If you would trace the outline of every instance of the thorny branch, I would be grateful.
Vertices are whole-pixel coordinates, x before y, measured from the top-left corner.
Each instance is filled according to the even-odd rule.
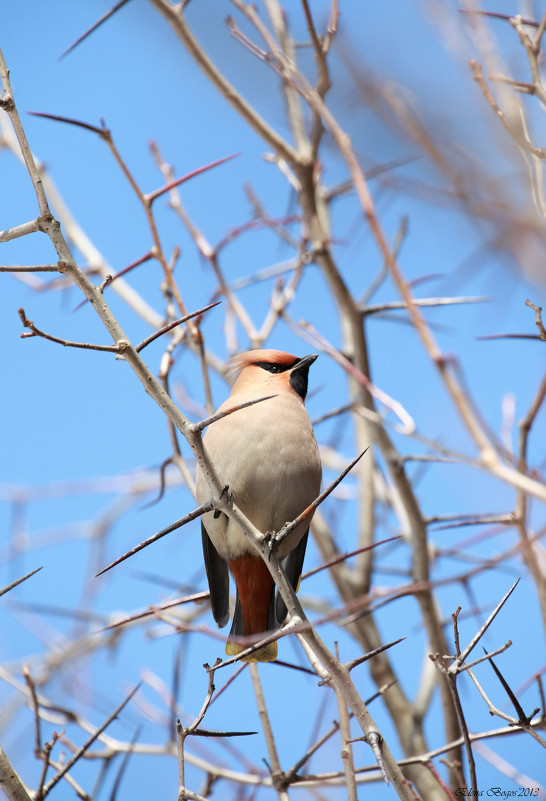
[[[41,115],[83,127],[102,137],[143,208],[152,240],[147,254],[118,272],[101,268],[98,287],[75,262],[46,198],[42,170],[36,166],[17,114],[6,67],[0,62],[4,91],[1,104],[11,118],[38,201],[39,217],[0,233],[0,241],[9,241],[39,231],[47,233],[57,250],[58,264],[0,266],[0,273],[58,272],[65,287],[72,280],[95,308],[115,344],[101,347],[45,334],[19,310],[26,337],[38,336],[64,346],[111,351],[130,365],[145,388],[167,414],[172,453],[163,463],[161,496],[165,488],[164,467],[174,463],[189,488],[193,482],[176,438],[180,432],[190,445],[210,484],[211,501],[144,541],[104,568],[102,573],[208,510],[220,510],[234,520],[261,552],[289,610],[290,622],[275,637],[297,635],[322,686],[334,686],[339,717],[330,733],[341,732],[342,772],[302,776],[298,770],[328,738],[318,736],[290,771],[283,771],[256,667],[251,666],[253,684],[268,748],[271,775],[259,777],[253,768],[239,774],[197,757],[184,745],[189,734],[206,734],[197,728],[214,700],[214,671],[235,661],[227,660],[208,668],[209,686],[202,709],[190,727],[177,723],[179,799],[204,799],[217,777],[256,787],[274,787],[283,800],[291,784],[323,785],[343,782],[351,799],[365,772],[391,780],[400,798],[443,798],[451,793],[430,761],[444,752],[450,756],[452,789],[461,774],[455,764],[461,744],[467,749],[473,792],[478,788],[472,743],[483,737],[506,736],[519,726],[544,745],[533,715],[527,716],[491,658],[507,649],[509,642],[467,664],[466,660],[510,593],[461,652],[457,610],[453,618],[456,652],[448,668],[443,625],[431,573],[435,558],[456,558],[456,549],[440,548],[431,540],[430,524],[443,516],[424,515],[406,468],[413,462],[446,461],[476,466],[517,490],[515,512],[448,518],[462,524],[518,529],[519,544],[490,559],[478,559],[474,569],[446,580],[459,583],[471,598],[470,578],[520,553],[537,586],[546,621],[546,582],[538,551],[545,532],[530,529],[528,506],[530,496],[546,499],[542,474],[527,464],[527,441],[546,394],[545,377],[520,425],[520,448],[516,458],[502,450],[483,424],[461,379],[457,362],[441,351],[421,310],[431,305],[475,302],[475,298],[415,298],[401,271],[398,251],[404,232],[391,246],[384,231],[355,147],[326,101],[331,84],[329,57],[341,14],[337,0],[332,0],[328,24],[321,32],[311,3],[300,1],[309,43],[295,43],[279,0],[266,0],[267,24],[256,7],[238,0],[233,3],[261,38],[259,44],[233,20],[228,24],[237,40],[278,75],[286,104],[288,126],[271,125],[232,85],[204,51],[185,20],[187,1],[175,5],[165,0],[150,0],[219,91],[274,152],[267,155],[297,194],[302,214],[268,215],[256,194],[249,190],[255,218],[234,228],[214,247],[183,206],[178,189],[184,181],[225,158],[178,179],[154,146],[155,157],[166,183],[148,194],[140,188],[103,122],[100,127],[50,115]],[[192,321],[216,303],[188,315],[173,270],[181,251],[176,247],[168,259],[158,229],[155,202],[165,194],[219,283],[212,297],[225,296],[227,350],[238,348],[234,319],[242,326],[252,348],[264,344],[278,321],[289,322],[287,310],[309,264],[321,270],[328,283],[339,314],[342,344],[338,349],[322,338],[325,351],[347,372],[350,400],[322,418],[339,421],[340,432],[351,415],[359,453],[373,440],[388,471],[369,453],[350,484],[338,484],[354,463],[292,525],[316,509],[334,489],[340,500],[355,494],[359,501],[358,549],[340,548],[334,516],[317,509],[313,531],[323,562],[313,573],[328,568],[342,602],[341,609],[304,596],[306,608],[319,611],[320,619],[312,625],[289,584],[272,546],[291,526],[267,540],[233,506],[200,440],[203,429],[215,422],[208,369],[221,370],[221,361],[205,349],[199,321]],[[431,453],[408,456],[398,452],[388,434],[387,414],[376,412],[376,403],[396,412],[404,424],[403,433],[419,441],[413,420],[399,402],[379,392],[370,379],[366,319],[375,313],[395,308],[405,309],[476,447],[476,459],[429,441]],[[434,682],[425,666],[418,698],[414,700],[397,684],[394,663],[380,639],[374,612],[391,600],[408,596],[417,598],[435,664],[447,678],[442,689],[447,744],[432,750],[425,742],[423,723],[434,693]],[[330,214],[331,204],[351,187],[355,192],[384,264],[368,295],[390,274],[402,299],[372,306],[357,302],[336,261]],[[223,260],[230,244],[261,226],[269,228],[295,251],[289,281],[276,283],[262,326],[256,326],[240,297],[245,283],[227,279]],[[168,313],[154,316],[154,332],[134,347],[104,301],[103,290],[118,277],[155,257],[165,273],[162,291]],[[34,715],[36,750],[42,752],[43,772],[36,798],[47,795],[46,772],[53,767],[73,783],[69,771],[75,760],[88,757],[90,742],[99,739],[105,766],[114,754],[174,753],[173,748],[123,742],[99,733],[76,752],[66,768],[50,758],[57,736],[41,747],[40,721],[60,716],[85,730],[86,723],[70,710],[57,710],[41,696],[34,678],[26,671],[26,690]],[[370,587],[382,570],[394,570],[374,555],[372,536],[383,506],[393,510],[401,536],[387,548],[410,546],[414,563],[403,588]],[[192,424],[172,401],[170,371],[179,345],[190,347],[200,360],[208,417],[201,410]],[[189,593],[184,597],[153,606],[104,627],[122,637],[125,623],[154,619],[153,636],[164,636],[165,630],[197,631],[195,606],[207,593]],[[351,670],[370,659],[370,672],[397,727],[405,758],[395,760],[351,679]],[[529,59],[533,83],[509,80],[513,89],[545,99],[538,67],[546,16],[539,22],[498,15],[511,23]],[[456,682],[463,673],[469,674],[491,711],[511,724],[504,729],[480,734],[470,732]],[[518,146],[535,161],[545,154],[531,142],[527,129],[497,103],[476,60],[473,71],[485,97]],[[321,622],[339,619],[365,653],[342,664],[316,634]],[[472,668],[489,661],[515,707],[517,718],[498,711],[478,682]],[[326,131],[344,159],[351,178],[339,192],[323,184],[323,138]],[[139,353],[161,335],[169,335],[157,382]],[[9,788],[10,798],[29,800],[29,795],[0,750],[0,786]],[[198,765],[209,776],[202,796],[186,787],[185,761]],[[377,759],[376,764],[357,770],[350,743],[365,740]],[[313,78],[299,68],[299,50],[303,45],[313,53],[315,72]],[[339,474],[340,451],[324,446],[325,466]],[[535,314],[540,339],[546,339],[540,307],[526,301]],[[79,39],[78,43],[126,3],[121,0]],[[282,264],[246,281],[265,280],[288,269]],[[349,738],[349,721],[356,718],[364,737]],[[176,684],[174,680],[168,715],[178,714]],[[298,329],[320,336],[306,320]],[[0,595],[29,578],[30,574],[7,585]],[[106,563],[101,545],[99,565]]]
[[[34,184],[40,206],[48,221],[45,229],[57,251],[58,255],[67,265],[66,272],[90,300],[113,339],[118,352],[127,361],[143,384],[146,390],[162,408],[190,444],[213,494],[212,501],[213,508],[228,515],[258,547],[263,547],[263,536],[238,510],[227,501],[214,468],[203,446],[200,431],[193,430],[157,380],[151,374],[126,336],[104,300],[101,288],[94,287],[88,279],[78,268],[61,233],[59,224],[52,217],[30,149],[22,131],[15,105],[11,103],[9,111],[12,120]],[[334,685],[338,687],[348,702],[365,733],[377,728],[359,696],[347,670],[338,664],[333,656],[313,632],[309,631],[304,636],[313,651],[330,673]],[[263,554],[294,623],[306,620],[305,615],[284,575],[276,556],[270,552]],[[410,799],[409,790],[396,763],[385,743],[382,756],[386,770],[401,799]],[[11,96],[8,71],[0,55],[0,71],[5,94]],[[104,135],[114,154],[130,181],[134,182],[113,144],[108,131]],[[153,219],[148,216],[155,237],[157,233]],[[47,784],[43,792],[48,793],[50,788]],[[141,194],[135,184],[135,192]]]

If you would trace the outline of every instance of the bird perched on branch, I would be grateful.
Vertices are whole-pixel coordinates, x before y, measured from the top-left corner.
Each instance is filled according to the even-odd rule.
[[[204,437],[204,443],[221,481],[228,486],[233,502],[261,533],[276,532],[303,512],[319,494],[321,479],[320,455],[310,420],[304,405],[308,384],[308,370],[318,356],[311,355],[301,358],[280,351],[268,349],[245,352],[231,360],[229,372],[234,381],[230,397],[220,406],[219,411],[231,409],[238,404],[271,395],[275,396],[237,411],[209,425]],[[213,616],[220,628],[229,620],[229,570],[234,578],[237,592],[232,628],[226,644],[226,654],[239,654],[246,646],[236,641],[238,637],[251,637],[278,628],[286,614],[286,607],[279,595],[275,604],[275,585],[267,566],[257,550],[239,528],[221,511],[205,513],[202,518],[202,542]],[[278,554],[290,583],[296,590],[300,579],[311,518],[311,514],[278,544]],[[247,661],[274,661],[278,655],[275,641],[248,655]],[[197,499],[200,504],[208,500],[211,492],[199,467],[197,473]]]

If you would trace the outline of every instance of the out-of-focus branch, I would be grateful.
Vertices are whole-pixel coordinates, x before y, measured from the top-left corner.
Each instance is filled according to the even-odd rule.
[[[184,46],[203,72],[216,87],[221,94],[248,123],[279,155],[290,163],[295,163],[298,159],[297,153],[293,149],[258,113],[241,95],[214,64],[196,40],[184,18],[183,9],[172,4],[167,0],[149,0],[167,21]]]
[[[42,793],[42,798],[45,798],[53,788],[69,771],[76,763],[87,751],[100,735],[110,724],[130,701],[139,688],[138,684],[128,695],[124,700],[104,722],[73,755],[73,756],[60,767],[57,772],[43,788]]]
[[[231,290],[224,278],[220,265],[218,255],[218,248],[212,247],[202,232],[193,221],[184,207],[179,193],[174,185],[170,189],[170,202],[172,207],[178,215],[187,229],[200,253],[211,265],[219,283],[221,293],[225,297],[233,311],[243,327],[253,347],[259,347],[261,343],[258,334],[252,321],[246,310],[237,297]],[[157,145],[153,143],[152,152],[161,171],[170,181],[173,175],[171,166],[164,161]]]
[[[245,18],[240,29],[234,20],[230,30],[242,44],[278,76],[290,131],[291,145],[237,91],[216,68],[186,25],[186,1],[149,0],[174,27],[178,37],[230,104],[274,152],[265,156],[284,176],[300,207],[284,214],[267,213],[254,193],[248,193],[254,217],[232,228],[215,247],[207,239],[181,204],[177,178],[156,147],[151,148],[165,179],[159,188],[145,194],[135,180],[112,141],[109,147],[144,209],[152,236],[151,250],[115,275],[89,245],[82,251],[89,262],[84,271],[69,252],[76,238],[69,225],[64,234],[50,213],[3,233],[6,240],[41,230],[52,239],[59,259],[57,265],[37,265],[36,272],[58,271],[62,274],[55,282],[35,281],[48,290],[77,285],[95,308],[115,344],[103,347],[126,360],[152,398],[167,414],[170,452],[161,456],[161,498],[165,484],[166,467],[175,463],[192,492],[191,460],[193,454],[203,470],[210,488],[208,503],[141,543],[111,566],[208,509],[222,511],[260,551],[290,613],[289,623],[263,642],[286,636],[297,645],[296,636],[321,684],[335,686],[342,736],[343,770],[306,775],[300,771],[326,739],[319,734],[320,709],[309,748],[295,755],[293,768],[283,773],[265,703],[259,702],[270,757],[270,777],[247,760],[243,773],[185,751],[185,734],[193,733],[196,721],[188,729],[178,726],[179,799],[204,799],[221,778],[242,786],[274,788],[284,801],[290,786],[344,786],[354,799],[358,782],[381,781],[378,765],[400,797],[413,800],[417,791],[427,801],[437,801],[462,786],[460,745],[466,745],[474,790],[477,787],[472,743],[495,732],[474,735],[469,730],[469,709],[464,708],[456,686],[457,677],[488,657],[463,661],[484,631],[461,653],[456,623],[457,655],[450,669],[440,660],[446,681],[428,660],[416,697],[404,682],[398,682],[398,663],[387,652],[378,624],[378,610],[394,601],[417,607],[416,630],[423,626],[432,651],[447,655],[440,588],[455,584],[470,600],[469,614],[480,622],[490,608],[474,595],[474,578],[495,566],[499,571],[514,572],[507,559],[523,558],[540,592],[546,621],[546,582],[537,557],[545,530],[532,531],[527,506],[530,495],[546,498],[540,470],[527,465],[528,438],[546,396],[545,378],[520,425],[519,462],[509,446],[503,447],[476,410],[455,360],[443,355],[421,310],[423,306],[475,299],[413,298],[415,283],[406,283],[398,254],[406,229],[404,221],[390,243],[374,205],[361,157],[325,100],[330,78],[327,58],[339,19],[338,0],[332,0],[328,26],[323,34],[313,16],[312,3],[302,0],[292,13],[300,13],[309,40],[295,43],[288,22],[287,6],[278,0],[263,0],[267,15],[242,0],[233,1]],[[328,568],[337,593],[336,599],[301,595],[319,619],[309,623],[269,541],[233,505],[202,443],[202,430],[215,422],[208,368],[222,374],[224,363],[209,350],[206,352],[198,323],[191,330],[178,328],[183,299],[173,273],[181,250],[172,247],[170,258],[159,237],[153,202],[167,193],[199,251],[211,266],[219,286],[209,293],[228,301],[224,306],[226,352],[241,348],[237,330],[240,324],[251,347],[260,347],[285,323],[303,335],[287,313],[303,276],[321,281],[324,276],[329,288],[329,306],[340,323],[340,344],[324,348],[345,369],[348,391],[323,418],[329,441],[320,445],[324,469],[338,472],[347,462],[345,445],[348,427],[352,424],[357,454],[373,443],[377,445],[376,459],[370,451],[350,481],[336,487],[336,502],[317,510],[311,528],[323,562],[314,572]],[[411,431],[413,423],[401,400],[382,396],[372,382],[368,357],[368,314],[401,307],[418,333],[456,411],[470,432],[477,458]],[[150,715],[167,729],[169,736],[161,746],[125,742],[101,733],[93,753],[80,757],[101,760],[103,774],[112,760],[122,754],[176,756],[173,720],[184,713],[179,693],[188,636],[205,635],[215,648],[222,636],[197,619],[204,614],[204,604],[183,608],[179,613],[169,611],[180,602],[199,603],[207,594],[181,590],[189,595],[125,614],[108,627],[114,631],[100,637],[76,639],[45,662],[40,676],[41,687],[74,654],[98,648],[97,639],[109,644],[126,637],[125,625],[148,627],[152,639],[177,633],[181,642],[174,660],[172,692],[159,692],[164,707],[143,699],[138,712]],[[480,504],[488,513],[447,514],[419,499],[419,479],[430,464],[437,460],[437,473],[447,470],[442,464],[456,462],[458,469],[479,468],[518,489],[515,512]],[[132,305],[155,331],[135,347],[126,336],[105,300],[106,275],[122,276],[136,265],[157,257],[166,275],[161,286],[165,314],[148,317],[137,303]],[[377,279],[355,289],[355,274],[345,275],[337,258],[344,244],[330,228],[335,221],[333,198],[355,186],[364,231],[371,230],[381,256],[370,274],[378,273]],[[233,280],[228,270],[229,245],[250,230],[270,228],[293,258],[243,280]],[[396,728],[405,759],[395,760],[358,691],[350,670],[373,654],[369,670]],[[183,389],[183,408],[202,420],[191,424],[171,400],[171,372],[182,344],[199,356],[207,412],[194,400],[194,383]],[[66,721],[84,732],[96,729],[66,705],[59,706],[44,699],[29,681],[19,694],[30,700],[39,737],[39,720]],[[338,625],[353,636],[357,655],[342,665],[317,634],[323,624]],[[276,272],[291,270],[286,283],[280,278],[273,287],[262,324],[253,305],[244,306],[244,286],[270,278]],[[438,683],[440,688],[447,743],[430,751],[424,733],[431,726],[431,699]],[[13,541],[27,548],[25,510],[30,496],[15,487],[8,489],[18,535]],[[332,177],[330,153],[324,148],[323,131],[329,134],[328,147],[338,149],[348,166],[350,181],[338,181],[332,190],[323,184],[323,176]],[[157,382],[140,355],[158,337],[169,333]],[[101,520],[85,533],[95,550],[89,566],[104,565],[105,532],[113,521],[109,518],[101,529]],[[390,304],[367,306],[371,294],[392,276],[402,300]],[[355,770],[348,741],[366,740],[378,762]],[[388,429],[400,430],[387,410],[400,414],[415,454],[400,453]],[[185,761],[197,766],[207,777],[200,796],[185,786]],[[439,530],[467,525],[482,527],[461,543],[442,542]],[[490,559],[471,549],[478,543],[487,553],[488,538],[502,530],[511,545],[497,549]],[[340,524],[349,502],[358,509],[350,550]],[[446,752],[451,773],[451,791],[430,761]],[[78,610],[61,610],[75,624],[103,621],[103,616]],[[378,527],[401,537],[396,545],[373,549]],[[235,663],[235,657],[209,669],[209,690],[198,720],[202,719],[214,697],[212,681],[215,669]],[[435,565],[440,560],[465,563],[464,571],[451,571],[438,580]],[[31,334],[75,347],[94,347],[46,335],[25,318]],[[47,175],[38,164],[44,186],[34,185],[38,196],[49,213]],[[34,604],[26,606],[37,612],[59,614],[59,606]],[[20,272],[22,278],[34,271],[31,266],[0,267],[0,272]],[[76,754],[78,740],[68,731],[61,742]],[[177,582],[149,574],[164,589],[171,586],[180,595]],[[464,181],[458,183],[454,164],[445,165],[463,199]],[[355,716],[364,736],[350,738],[350,721]],[[57,766],[44,745],[43,779],[48,766]],[[181,434],[192,450],[187,465],[181,450]],[[521,42],[540,49],[546,15],[534,42]],[[524,148],[525,163],[534,164],[538,176],[537,156]],[[3,101],[12,117],[18,115],[7,91]],[[539,333],[546,335],[538,307],[528,303],[535,311]],[[108,141],[111,135],[103,128],[83,124]],[[0,666],[0,677],[15,686],[14,676]],[[128,482],[133,504],[142,492],[134,489],[137,483]],[[21,140],[25,160],[33,160],[27,143]],[[260,37],[258,45],[249,34],[249,22]],[[527,720],[530,731],[537,731],[540,722]],[[258,646],[249,636],[247,654]],[[312,58],[317,72],[309,79]],[[431,158],[443,158],[439,146]],[[270,669],[286,671],[286,662]],[[252,669],[260,697],[257,669]],[[448,524],[431,530],[434,521]],[[238,670],[220,692],[239,676]],[[88,609],[85,591],[81,609]]]
[[[256,663],[250,662],[249,666],[252,682],[255,697],[259,716],[267,747],[271,776],[279,801],[288,801],[289,797],[287,791],[286,781],[281,766],[272,726],[266,703],[258,670]]]
[[[192,428],[168,395],[158,380],[152,375],[127,337],[105,301],[101,289],[94,286],[78,267],[62,234],[59,223],[52,216],[26,138],[18,136],[20,146],[31,167],[29,171],[40,205],[43,209],[44,229],[49,236],[60,258],[66,263],[67,274],[89,299],[114,341],[120,355],[125,359],[150,395],[168,416],[187,440],[194,453],[211,492],[211,502],[214,509],[224,512],[253,543],[260,551],[292,617],[292,626],[307,620],[290,584],[287,580],[276,554],[270,552],[268,543],[263,536],[228,499],[201,440],[201,431]],[[378,732],[378,728],[370,715],[350,677],[350,672],[338,662],[311,628],[302,634],[317,657],[327,670],[334,684],[341,692],[355,715],[365,735]],[[412,801],[413,795],[387,745],[384,741],[381,750],[386,772],[402,801]],[[88,747],[95,738],[94,734],[92,740],[85,744],[85,748],[66,763],[67,767],[58,773],[44,788],[44,795],[60,779]],[[0,72],[5,95],[11,98],[11,89],[7,68],[0,53]],[[22,130],[15,105],[12,99],[7,113],[16,121],[16,131]]]
[[[368,355],[358,306],[335,264],[330,246],[329,216],[323,193],[319,187],[316,165],[305,160],[293,166],[299,179],[299,197],[306,223],[306,233],[314,260],[320,265],[331,287],[338,307],[343,333],[343,350],[362,374],[369,375]],[[291,61],[270,42],[270,57],[263,60],[285,80],[295,87],[313,112],[317,113],[328,128],[347,162],[356,190],[380,247],[385,263],[396,270],[396,262],[379,226],[363,173],[348,138],[320,95]],[[426,541],[426,528],[411,487],[400,467],[400,462],[383,426],[377,426],[371,429],[386,458],[396,481],[404,487],[401,496],[407,509],[414,537],[414,568],[417,581],[428,581],[429,557]],[[445,641],[435,605],[429,592],[417,596],[423,610],[430,641],[444,651]],[[448,692],[444,691],[444,706],[446,714],[448,737],[455,737],[459,732]],[[268,43],[268,38],[254,8],[237,0],[237,4]],[[368,389],[353,381],[353,393],[362,405],[373,408],[373,400]],[[368,426],[355,415],[357,445],[362,451],[369,436]],[[418,736],[415,731],[415,719],[405,732],[404,745],[410,753],[417,746]],[[438,788],[428,774],[421,776],[425,784],[420,787],[422,793],[432,798]],[[367,506],[364,531],[370,536],[372,529],[369,524],[371,507]],[[365,640],[367,650],[377,647],[380,642]],[[399,706],[393,716],[400,727],[402,718]],[[363,485],[363,497],[373,497]],[[407,704],[404,709],[410,720],[411,712]],[[407,305],[411,302],[408,295],[403,297]],[[428,336],[428,329],[422,326],[424,334]],[[383,674],[380,684],[386,683]],[[393,699],[387,696],[387,703]]]
[[[546,328],[542,321],[542,307],[536,305],[528,299],[525,301],[525,305],[532,309],[535,312],[536,324],[539,331],[540,338],[542,341],[546,341]]]
[[[13,581],[7,585],[0,589],[0,596],[5,594],[34,575],[42,569],[42,567],[39,567],[30,572],[23,576]]]
[[[546,573],[543,566],[543,562],[537,549],[537,544],[533,542],[529,535],[528,524],[528,498],[524,490],[518,490],[515,509],[516,525],[519,533],[522,549],[523,558],[535,582],[542,615],[543,627],[546,632]],[[545,374],[526,415],[519,423],[519,468],[522,473],[527,472],[528,466],[527,461],[528,441],[531,430],[537,415],[546,398],[546,374]],[[543,324],[540,317],[541,307],[534,307],[537,315],[537,327]],[[531,305],[530,301],[525,302]]]
[[[520,15],[510,18],[509,22],[516,31],[525,50],[528,59],[532,80],[532,94],[539,98],[543,105],[546,105],[546,89],[543,83],[539,63],[541,52],[542,39],[544,34],[546,23],[546,12],[539,23],[535,38],[533,40],[525,28],[525,24]]]
[[[513,120],[506,115],[500,107],[488,86],[483,74],[483,68],[476,60],[472,59],[470,65],[473,77],[496,116],[519,147],[540,159],[546,158],[546,149],[536,147],[531,141],[523,125],[516,127]]]
[[[352,743],[350,735],[350,725],[349,716],[345,700],[337,688],[336,690],[336,697],[338,712],[341,743],[341,757],[344,768],[347,786],[347,797],[348,801],[357,801],[357,787],[356,782]],[[339,652],[336,648],[336,656],[339,660]],[[382,767],[380,759],[377,763]]]
[[[32,801],[31,797],[16,771],[15,771],[2,748],[0,746],[0,787],[5,793],[9,801]]]
[[[40,164],[43,186],[51,204],[55,210],[56,214],[62,225],[69,244],[77,248],[83,255],[91,269],[104,277],[115,273],[82,229],[74,217],[47,171],[44,165]],[[139,294],[132,286],[121,279],[114,284],[114,290],[124,301],[131,308],[148,324],[155,329],[160,327],[162,323],[162,318]],[[0,115],[0,144],[4,145],[24,164],[24,160],[16,136],[7,119]],[[64,272],[63,262],[59,261],[59,272]],[[36,220],[38,226],[35,230],[42,230]],[[14,231],[21,228],[8,229]],[[27,272],[34,272],[31,268]]]

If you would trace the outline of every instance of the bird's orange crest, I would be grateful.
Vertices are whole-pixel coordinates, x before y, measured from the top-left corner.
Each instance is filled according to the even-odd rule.
[[[282,365],[283,366],[290,366],[298,361],[298,357],[288,353],[272,349],[258,349],[244,352],[232,358],[225,373],[232,384],[235,380],[245,368],[259,362],[264,362]]]

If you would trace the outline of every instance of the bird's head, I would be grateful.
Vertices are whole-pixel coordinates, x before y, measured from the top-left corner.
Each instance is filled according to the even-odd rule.
[[[307,393],[309,368],[319,355],[313,354],[300,358],[291,354],[271,349],[264,349],[244,352],[231,360],[228,370],[228,375],[234,382],[233,392],[240,390],[246,392],[251,389],[268,394],[286,391],[295,393],[304,401]]]

